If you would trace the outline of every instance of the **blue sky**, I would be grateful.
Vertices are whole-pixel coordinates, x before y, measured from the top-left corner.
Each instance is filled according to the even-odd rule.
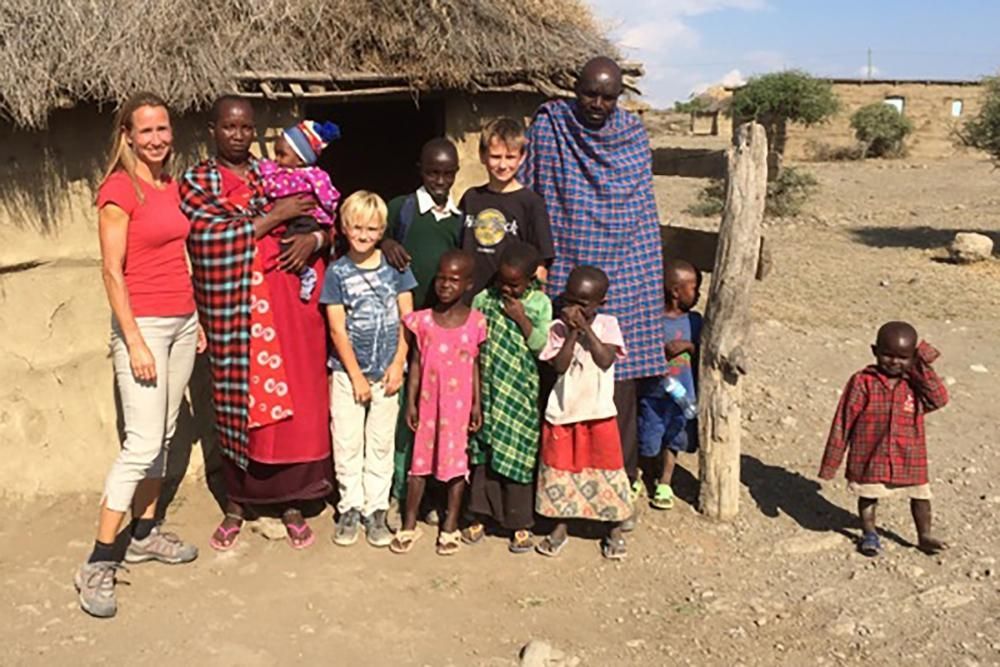
[[[646,100],[660,108],[709,85],[723,82],[733,84],[753,74],[788,68],[802,68],[818,76],[863,77],[867,69],[867,48],[871,48],[875,78],[975,78],[1000,71],[1000,42],[995,33],[1000,21],[1000,3],[995,0],[839,0],[832,2],[805,0],[588,0],[603,27],[628,56],[644,63],[647,72],[641,84]]]

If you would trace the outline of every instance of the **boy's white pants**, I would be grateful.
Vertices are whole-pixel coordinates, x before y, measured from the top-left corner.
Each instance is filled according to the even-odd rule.
[[[376,510],[388,510],[394,466],[395,431],[399,407],[399,393],[387,397],[381,382],[371,384],[371,403],[364,405],[355,402],[351,380],[346,372],[334,371],[331,380],[331,425],[334,464],[340,495],[338,510],[341,514],[352,509],[357,509],[366,517]]]

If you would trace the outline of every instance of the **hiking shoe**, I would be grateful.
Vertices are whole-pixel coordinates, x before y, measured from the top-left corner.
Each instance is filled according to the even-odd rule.
[[[184,543],[176,534],[168,532],[161,532],[159,527],[154,527],[148,536],[143,540],[132,539],[128,547],[124,558],[125,562],[133,564],[153,560],[168,564],[178,564],[190,562],[196,559],[198,555],[198,549],[193,545]]]
[[[363,519],[367,542],[374,547],[386,547],[392,542],[393,536],[386,523],[386,510],[378,510]]]
[[[74,576],[74,583],[79,594],[78,598],[81,608],[90,615],[100,618],[111,618],[116,614],[117,608],[115,589],[117,569],[125,569],[121,563],[110,561],[98,561],[98,562],[82,564]]]
[[[335,531],[332,539],[334,543],[340,546],[349,546],[354,544],[358,540],[359,524],[361,520],[361,514],[359,510],[355,509],[351,509],[341,514],[336,524]]]

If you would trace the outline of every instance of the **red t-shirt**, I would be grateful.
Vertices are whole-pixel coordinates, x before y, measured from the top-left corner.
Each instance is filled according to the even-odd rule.
[[[112,203],[127,213],[129,218],[124,266],[124,278],[133,314],[137,317],[149,316],[168,317],[189,315],[195,311],[192,283],[186,261],[185,246],[191,223],[181,211],[178,184],[172,180],[166,180],[164,189],[159,189],[139,179],[145,200],[139,202],[132,182],[123,170],[112,174],[99,188],[97,203],[98,209]]]

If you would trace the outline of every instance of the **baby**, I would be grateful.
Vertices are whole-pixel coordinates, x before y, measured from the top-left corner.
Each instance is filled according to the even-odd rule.
[[[317,250],[321,247],[324,240],[320,235],[325,230],[332,236],[334,228],[335,211],[340,194],[333,185],[328,174],[315,165],[320,154],[328,144],[341,136],[339,128],[335,123],[305,120],[284,130],[275,143],[275,160],[261,160],[260,171],[265,194],[271,200],[296,195],[312,195],[318,204],[310,216],[295,218],[288,222],[282,238],[286,239],[302,234],[317,233]],[[299,274],[301,282],[300,299],[305,302],[309,302],[317,282],[316,270],[307,265]]]

